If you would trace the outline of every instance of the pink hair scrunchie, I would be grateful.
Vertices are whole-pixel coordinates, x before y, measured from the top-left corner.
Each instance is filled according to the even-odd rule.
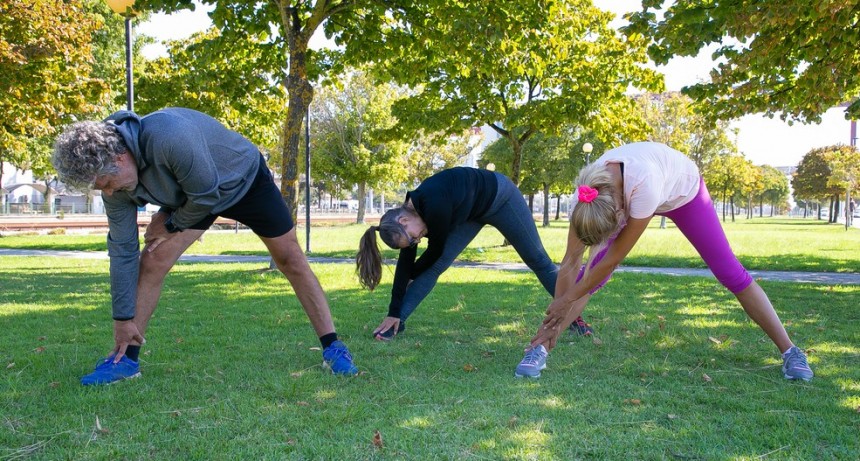
[[[591,187],[587,185],[580,185],[578,188],[578,201],[586,203],[591,203],[598,195],[598,190]]]

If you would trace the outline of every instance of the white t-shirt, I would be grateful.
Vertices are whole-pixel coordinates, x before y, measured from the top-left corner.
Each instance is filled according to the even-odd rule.
[[[628,217],[641,219],[648,218],[657,213],[664,213],[679,208],[692,200],[698,192],[700,184],[700,174],[695,163],[682,153],[663,144],[652,142],[640,142],[625,145],[605,152],[596,162],[605,164],[614,163],[623,163],[623,193]]]

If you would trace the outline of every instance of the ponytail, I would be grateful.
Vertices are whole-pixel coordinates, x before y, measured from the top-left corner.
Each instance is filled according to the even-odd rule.
[[[382,273],[382,257],[377,244],[376,233],[379,228],[378,226],[371,226],[363,235],[360,240],[358,252],[356,256],[356,271],[358,275],[360,285],[372,291],[377,287],[380,282]]]
[[[381,280],[382,270],[382,256],[379,250],[376,237],[377,231],[384,243],[392,249],[400,249],[399,243],[404,238],[409,238],[404,228],[399,222],[399,218],[405,213],[416,214],[413,210],[403,207],[389,209],[381,218],[379,226],[371,226],[360,239],[358,252],[356,256],[356,270],[361,286],[372,291],[377,287]]]

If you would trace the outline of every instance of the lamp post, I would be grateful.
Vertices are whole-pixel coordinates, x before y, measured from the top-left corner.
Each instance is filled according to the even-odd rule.
[[[593,150],[593,146],[591,143],[587,142],[583,144],[582,148],[583,152],[585,155],[586,164],[590,163],[590,155]]]
[[[132,62],[132,31],[131,20],[136,14],[132,8],[136,0],[105,0],[108,6],[116,13],[122,15],[125,19],[125,43],[126,61],[127,109],[133,112],[133,86],[132,75],[133,71]]]

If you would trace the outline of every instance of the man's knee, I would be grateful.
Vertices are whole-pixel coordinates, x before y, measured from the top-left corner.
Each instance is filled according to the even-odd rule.
[[[175,263],[174,258],[167,258],[155,251],[151,252],[144,251],[141,255],[140,260],[140,271],[141,275],[165,277],[164,276],[168,273]]]

